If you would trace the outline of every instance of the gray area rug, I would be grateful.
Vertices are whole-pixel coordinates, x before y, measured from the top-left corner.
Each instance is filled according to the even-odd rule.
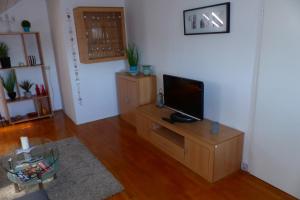
[[[50,145],[57,145],[60,153],[60,169],[57,175],[57,179],[46,184],[45,185],[46,190],[51,200],[99,200],[108,198],[122,191],[123,187],[103,165],[90,153],[88,149],[75,138],[71,138],[47,144]],[[6,177],[6,173],[0,168],[0,200],[11,200],[24,195],[37,189],[38,188],[27,188],[23,191],[19,193],[15,193],[14,186]]]

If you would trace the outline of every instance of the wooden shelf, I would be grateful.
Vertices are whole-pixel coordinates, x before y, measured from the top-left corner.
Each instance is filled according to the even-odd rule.
[[[174,132],[169,130],[169,129],[162,127],[158,127],[160,128],[154,128],[153,131],[154,132],[162,137],[182,148],[184,148],[184,137]]]
[[[46,98],[50,97],[48,95],[40,96],[33,95],[33,96],[29,98],[25,97],[18,97],[14,100],[7,99],[7,101],[6,99],[7,103],[15,103],[25,101],[39,99]]]
[[[0,71],[9,70],[20,69],[24,69],[29,68],[30,69],[38,67],[42,67],[43,66],[41,63],[40,65],[28,66],[15,66],[8,68],[0,68]]]
[[[41,119],[50,117],[54,116],[51,114],[47,114],[49,115],[45,115],[34,117],[23,116],[18,120],[11,120],[11,124],[17,124],[30,121]]]
[[[18,78],[23,74],[19,70],[24,69],[24,73],[28,69],[40,68],[42,78],[42,82],[38,83],[44,85],[45,90],[49,92],[49,88],[46,71],[44,64],[44,60],[40,38],[40,34],[37,32],[13,32],[1,33],[0,31],[0,36],[6,37],[7,36],[13,36],[20,37],[21,41],[21,46],[25,60],[24,66],[18,66],[14,63],[12,67],[3,69],[4,68],[0,68],[0,72],[8,72],[13,73],[16,77],[16,84],[15,91],[18,97],[14,100],[6,99],[4,98],[0,100],[0,106],[3,107],[3,114],[6,120],[11,124],[15,124],[30,121],[47,117],[52,116],[53,114],[51,99],[49,95],[43,96],[33,96],[29,98],[23,97],[21,94],[21,90],[19,84]],[[14,103],[29,101],[32,100],[34,105],[34,114],[36,111],[37,115],[29,116],[25,113],[20,113],[21,116],[17,118],[13,117],[17,113],[11,113],[12,109],[8,109],[15,105]],[[0,83],[0,93],[3,97],[5,94],[5,90]],[[31,65],[33,64],[30,56],[34,56],[36,58],[35,62],[40,64]],[[16,45],[15,43],[10,45]],[[34,51],[34,53],[31,52]]]
[[[23,35],[34,34],[38,34],[38,32],[0,32],[0,36],[4,36],[17,35]]]

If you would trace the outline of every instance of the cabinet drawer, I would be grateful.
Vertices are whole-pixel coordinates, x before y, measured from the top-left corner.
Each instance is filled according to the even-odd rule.
[[[152,131],[150,135],[150,140],[153,144],[166,153],[177,160],[183,162],[184,160],[184,148],[181,147],[176,144],[175,144],[164,137],[161,136],[157,133],[153,131]]]

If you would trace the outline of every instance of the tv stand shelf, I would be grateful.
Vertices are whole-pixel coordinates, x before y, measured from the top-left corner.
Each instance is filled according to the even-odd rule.
[[[212,134],[210,131],[212,122],[208,120],[199,121],[194,123],[176,123],[172,124],[167,122],[162,119],[168,117],[172,114],[172,110],[165,108],[159,109],[154,105],[151,104],[137,108],[137,129],[139,135],[153,144],[157,147],[195,172],[210,182],[215,182],[240,169],[242,156],[243,142],[243,133],[232,128],[220,124],[220,130],[218,134]]]
[[[155,128],[154,127],[153,132],[161,136],[162,137],[163,137],[176,145],[181,148],[184,148],[184,137],[176,133],[169,130],[169,129],[162,127],[158,127],[160,128]]]

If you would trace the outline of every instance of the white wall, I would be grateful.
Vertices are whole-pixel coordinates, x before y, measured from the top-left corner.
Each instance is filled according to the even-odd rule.
[[[257,97],[254,131],[251,145],[250,168],[250,172],[256,176],[289,193],[300,198],[300,159],[299,155],[300,149],[300,88],[299,90],[300,81],[299,77],[300,71],[300,59],[299,55],[300,49],[300,26],[299,22],[300,16],[300,0],[266,0],[264,26],[262,48],[258,82]]]
[[[65,18],[63,8],[62,2],[59,0],[50,0],[52,1],[47,0],[48,11],[49,15],[49,20],[51,28],[52,35],[55,52],[56,60],[58,66],[58,72],[61,88],[64,111],[72,120],[76,122],[76,114],[74,102],[75,96],[73,92],[72,82],[72,78],[70,73],[71,69],[67,57],[67,48],[65,44],[68,40],[65,33],[66,32],[65,28],[65,24],[63,22]]]
[[[231,34],[216,34],[206,35],[184,36],[183,29],[183,10],[193,8],[225,2],[224,1],[214,0],[207,0],[203,1],[193,0],[127,0],[127,22],[129,41],[136,43],[142,53],[143,63],[153,65],[158,76],[159,80],[159,87],[162,87],[162,73],[170,74],[204,81],[205,85],[205,117],[217,121],[246,132],[246,141],[244,155],[244,162],[247,162],[248,154],[249,129],[252,82],[255,62],[259,22],[260,16],[261,0],[255,0],[250,1],[242,0],[231,0]]]
[[[73,11],[73,8],[81,6],[117,7],[124,7],[124,0],[71,0],[65,1],[59,0],[51,1],[53,0],[48,0],[50,18],[52,18],[53,29],[59,28],[60,33],[55,35],[54,39],[57,44],[57,48],[63,51],[64,56],[58,58],[64,71],[61,76],[61,80],[65,80],[64,77],[68,77],[72,86],[67,86],[71,89],[70,94],[63,94],[65,107],[72,107],[72,105],[76,115],[71,117],[75,123],[80,124],[113,116],[118,114],[117,98],[116,91],[115,73],[125,69],[126,63],[125,61],[118,61],[102,63],[90,64],[89,65],[83,64],[79,64],[80,87],[81,95],[83,100],[81,105],[79,104],[76,88],[74,71],[73,70],[72,48],[68,33],[68,24],[66,20],[65,13],[68,10]],[[54,4],[60,5],[58,11]],[[73,23],[73,31],[75,27]],[[64,48],[60,48],[60,46],[64,46]],[[79,61],[79,56],[76,57]]]
[[[56,66],[51,36],[48,17],[46,4],[45,0],[23,0],[18,3],[13,7],[8,10],[1,15],[2,17],[6,14],[16,17],[16,22],[12,28],[16,31],[22,31],[20,24],[23,19],[26,19],[30,21],[32,25],[32,31],[40,32],[41,36],[41,40],[43,51],[44,57],[44,61],[46,66],[50,66],[50,68],[47,72],[49,82],[50,86],[50,92],[53,99],[52,103],[55,110],[58,110],[62,108],[61,98],[59,85],[57,75]],[[0,32],[5,32],[6,28],[3,24],[0,27]]]

